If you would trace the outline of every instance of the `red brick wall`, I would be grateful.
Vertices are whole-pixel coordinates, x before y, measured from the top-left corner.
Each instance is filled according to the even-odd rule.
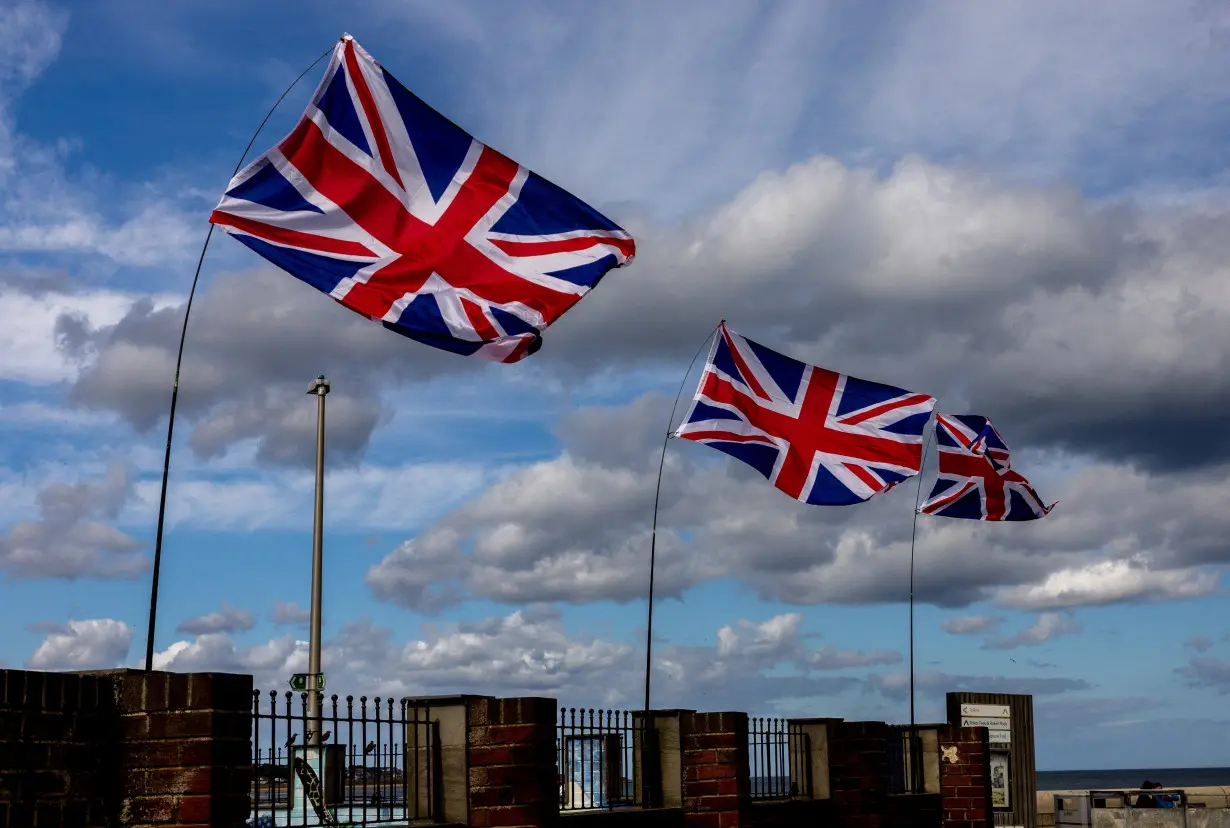
[[[79,675],[0,670],[0,808],[0,828],[58,825],[83,826],[238,825],[248,818],[251,763],[251,677],[220,674],[176,674],[124,671]]]
[[[984,728],[965,728],[945,727],[939,729],[940,769],[940,782],[944,813],[944,828],[988,828],[993,823],[991,801],[988,731]]]
[[[879,722],[836,722],[829,726],[828,746],[829,752],[831,798],[833,802],[834,824],[854,828],[880,828],[885,825],[888,808],[889,764],[887,749],[888,739],[895,738],[887,725]]]
[[[508,699],[479,698],[469,701],[468,743],[470,826],[518,826],[524,828],[557,825],[559,813],[559,792],[555,753],[556,703],[555,699],[529,697]]]
[[[682,758],[684,823],[691,828],[731,828],[740,824],[740,812],[750,803],[750,776],[748,750],[748,714],[738,712],[706,713],[682,712],[680,720]]]
[[[241,825],[250,815],[252,677],[226,674],[181,674],[128,671],[116,677],[119,728],[118,763],[124,796],[120,804],[120,824],[127,826],[187,825]]]
[[[104,737],[108,723],[114,721],[112,682],[94,677],[7,670],[0,672],[0,828],[25,828],[36,825],[72,825],[88,828],[105,826],[116,803],[108,800],[110,762],[97,746]]]
[[[934,793],[890,795],[887,799],[887,810],[883,824],[885,828],[943,828],[943,806],[941,794]]]

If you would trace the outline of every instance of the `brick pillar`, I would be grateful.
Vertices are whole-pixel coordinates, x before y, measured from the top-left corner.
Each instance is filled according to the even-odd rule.
[[[940,786],[944,812],[943,828],[988,828],[992,823],[990,760],[987,728],[968,728],[943,727],[938,730],[938,743],[940,754]]]
[[[236,826],[249,818],[252,677],[222,674],[175,674],[119,670],[80,674],[0,670],[0,828],[54,825],[93,826]]]
[[[119,717],[117,759],[124,795],[119,807],[119,823],[124,826],[194,825],[223,826],[241,825],[250,815],[252,696],[252,676],[216,673],[190,674],[124,671],[115,675],[116,706]]]
[[[556,699],[526,697],[507,699],[481,698],[469,699],[468,706],[469,826],[517,826],[521,828],[537,828],[556,825],[559,817],[559,791],[556,767]]]
[[[684,824],[690,828],[731,828],[740,824],[740,813],[750,804],[750,777],[747,714],[742,712],[696,713],[688,711],[680,714],[680,728],[682,752]]]
[[[109,727],[114,725],[114,700],[110,681],[94,677],[0,669],[0,828],[71,825],[81,828],[103,828],[116,808],[113,768],[101,747],[111,735]]]
[[[887,740],[895,737],[887,725],[880,722],[838,722],[830,725],[828,740],[831,796],[836,824],[853,828],[882,828],[888,809],[889,769]]]

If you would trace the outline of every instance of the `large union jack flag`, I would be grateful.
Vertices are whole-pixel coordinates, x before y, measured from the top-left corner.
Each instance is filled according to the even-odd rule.
[[[1045,517],[1056,504],[1045,505],[1026,478],[1011,468],[1010,449],[987,417],[976,415],[955,415],[937,414],[935,424],[936,443],[938,454],[938,477],[927,500],[918,510],[923,513],[953,518],[992,521],[1023,521]]]
[[[791,358],[738,335],[720,325],[692,405],[675,436],[709,445],[752,466],[778,489],[801,502],[820,505],[846,505],[862,502],[920,472],[922,460],[922,436],[936,402],[933,397],[829,371]]]
[[[584,202],[470,136],[408,91],[347,34],[336,46],[327,69],[304,114],[288,137],[234,176],[210,220],[263,257],[355,311],[415,340],[457,353],[506,362],[516,362],[539,349],[542,331],[581,299],[611,269],[631,262],[636,248],[630,235]]]

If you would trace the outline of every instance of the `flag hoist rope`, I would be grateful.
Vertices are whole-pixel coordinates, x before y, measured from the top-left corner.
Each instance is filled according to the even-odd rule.
[[[677,408],[688,379],[698,358],[724,323],[724,318],[705,339],[695,353],[681,382],[673,404],[662,448],[656,486],[651,533],[646,650],[645,688],[644,709],[647,719],[650,708],[651,675],[654,575],[656,552],[656,533],[661,489],[666,449],[673,434],[672,429]]]
[[[145,663],[145,671],[152,671],[161,556],[167,491],[173,431],[176,411],[180,376],[188,321],[204,258],[215,227],[211,222],[199,256],[190,290],[185,306],[171,398],[156,534]],[[276,109],[297,83],[322,60],[333,52],[335,46],[331,46],[302,71],[282,93],[270,108],[252,136],[232,174],[232,178],[239,172],[258,136]]]

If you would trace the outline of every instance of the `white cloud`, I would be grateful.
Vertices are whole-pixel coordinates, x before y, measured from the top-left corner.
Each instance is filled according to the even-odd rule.
[[[131,645],[133,631],[125,622],[109,619],[90,619],[86,620],[70,620],[64,627],[52,629],[27,662],[26,667],[38,670],[75,670],[98,669],[116,666],[124,660]]]
[[[322,661],[330,692],[390,696],[467,692],[496,695],[543,695],[557,698],[563,705],[637,707],[642,701],[639,681],[629,681],[629,676],[643,675],[644,656],[639,644],[572,634],[563,618],[551,607],[539,605],[498,617],[458,624],[424,625],[417,638],[399,643],[388,629],[363,621],[351,622],[323,644]],[[833,696],[862,686],[867,679],[852,675],[838,677],[819,675],[824,671],[889,663],[888,655],[823,647],[812,652],[798,642],[798,614],[785,614],[762,621],[740,620],[719,630],[719,642],[738,629],[736,646],[686,646],[667,642],[655,648],[654,704],[660,706],[705,704],[711,709],[745,709],[762,713],[806,710],[820,696]],[[155,655],[155,668],[176,671],[219,670],[254,673],[257,688],[280,688],[288,674],[306,670],[307,644],[289,634],[250,646],[239,646],[225,633],[209,633],[175,642]]]
[[[177,631],[199,636],[218,633],[235,633],[250,630],[255,626],[255,619],[252,613],[245,609],[231,605],[223,600],[219,610],[197,617],[186,619],[177,627]]]
[[[807,659],[811,665],[818,669],[836,670],[863,667],[901,663],[903,659],[901,653],[896,651],[879,651],[865,652],[854,650],[839,649],[822,646]]]
[[[200,237],[172,199],[144,193],[118,200],[116,182],[106,181],[96,194],[92,187],[70,180],[65,171],[67,157],[73,147],[65,140],[46,147],[18,133],[11,106],[58,56],[70,15],[39,0],[22,0],[0,6],[0,38],[8,45],[0,59],[0,184],[5,194],[0,199],[0,250],[18,253],[61,252],[93,254],[121,264],[145,266],[185,260],[192,242]]]
[[[393,467],[375,466],[327,468],[325,483],[325,517],[329,527],[359,529],[404,529],[417,526],[452,508],[481,489],[500,470],[485,468],[478,464],[442,462]],[[271,470],[263,474],[239,473],[222,480],[214,479],[208,464],[174,480],[168,491],[167,519],[169,525],[237,531],[304,526],[310,519],[315,487],[313,470]],[[127,523],[145,523],[156,510],[161,479],[150,478],[134,484],[134,496],[121,516]]]
[[[1212,689],[1221,695],[1230,695],[1230,661],[1209,657],[1196,657],[1191,659],[1187,665],[1176,670],[1178,674],[1184,676],[1192,687]]]
[[[1180,600],[1208,596],[1217,590],[1220,578],[1216,572],[1182,569],[1160,572],[1150,568],[1146,560],[1137,558],[1126,560],[1103,560],[1091,562],[1076,568],[1065,568],[1049,573],[1041,582],[1003,589],[996,602],[1009,607],[1037,610],[1116,603],[1133,600],[1150,601]]]
[[[367,583],[378,599],[426,611],[473,597],[504,602],[638,600],[643,598],[661,427],[670,402],[650,394],[630,405],[578,409],[558,425],[565,449],[557,458],[522,467],[397,547],[368,572]],[[1215,587],[1226,562],[1222,539],[1230,528],[1230,516],[1214,505],[1230,494],[1225,468],[1168,474],[1088,461],[1053,475],[1048,491],[1062,503],[1048,518],[1031,523],[993,524],[923,517],[918,522],[916,588],[920,600],[953,608],[988,599],[1019,608],[1048,609],[1142,599],[1168,600],[1206,595]],[[692,586],[716,578],[737,578],[765,599],[797,604],[903,601],[907,594],[911,491],[894,491],[853,508],[831,509],[804,506],[785,497],[741,465],[700,446],[672,442],[668,450],[658,527],[656,587],[663,596],[679,595]],[[1021,453],[1018,467],[1030,474],[1033,454]]]
[[[1213,641],[1205,636],[1197,635],[1192,635],[1184,643],[1185,647],[1201,653],[1205,652],[1213,647]]]
[[[310,619],[310,613],[294,602],[286,602],[276,601],[272,617],[275,624],[300,625],[308,623]]]
[[[986,640],[982,649],[1004,650],[1045,643],[1061,636],[1077,633],[1082,629],[1082,625],[1067,615],[1052,612],[1039,614],[1035,623],[1028,628],[1010,636],[999,636]]]
[[[970,615],[968,616],[957,616],[944,621],[941,627],[950,634],[959,635],[975,635],[995,632],[1004,619],[996,617],[983,615]]]
[[[0,379],[35,384],[47,384],[75,378],[78,370],[77,362],[57,346],[57,321],[65,315],[87,320],[93,326],[116,324],[135,301],[136,296],[114,291],[97,291],[78,293],[47,293],[36,295],[19,290],[11,286],[0,286]]]
[[[71,484],[57,482],[48,484],[36,494],[40,519],[17,522],[0,539],[0,568],[9,579],[34,578],[58,578],[73,580],[78,578],[131,579],[143,573],[149,566],[149,559],[140,552],[143,544],[105,521],[113,521],[130,497],[131,487],[128,468],[122,463],[113,460],[102,479],[89,479]]]

